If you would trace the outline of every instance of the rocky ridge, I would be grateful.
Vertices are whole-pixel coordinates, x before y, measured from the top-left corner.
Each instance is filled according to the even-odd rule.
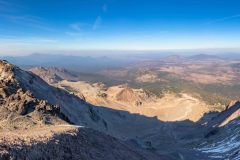
[[[145,160],[150,159],[159,159],[159,156],[130,145],[122,141],[98,131],[106,129],[106,124],[91,104],[88,104],[79,98],[62,90],[50,86],[37,76],[31,73],[24,71],[17,67],[5,61],[0,61],[0,87],[1,85],[0,95],[0,159],[56,159],[84,159],[88,160],[93,159],[99,160],[110,159],[118,159],[123,160],[128,158]],[[97,130],[90,129],[86,127],[91,127]],[[73,122],[78,125],[72,125]],[[161,159],[165,159],[163,156]]]

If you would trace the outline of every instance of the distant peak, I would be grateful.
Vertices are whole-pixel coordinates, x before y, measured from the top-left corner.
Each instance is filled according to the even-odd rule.
[[[196,55],[190,56],[190,59],[200,59],[198,60],[204,59],[202,60],[209,59],[217,59],[221,58],[215,55],[205,54],[198,54]]]

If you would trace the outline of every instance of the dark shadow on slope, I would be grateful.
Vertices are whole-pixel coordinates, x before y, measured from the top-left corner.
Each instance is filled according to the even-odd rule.
[[[240,109],[240,102],[236,102],[233,106],[231,106],[224,111],[218,114],[218,116],[214,118],[213,119],[208,125],[209,126],[213,127],[211,128],[215,128],[217,127],[221,124],[229,117],[238,110]]]
[[[70,130],[64,133],[55,134],[49,141],[45,142],[36,142],[32,145],[20,144],[14,144],[9,147],[5,147],[5,149],[9,154],[2,155],[0,152],[0,158],[5,159],[36,159],[49,160],[47,159],[55,160],[53,159],[60,160],[128,160],[129,158],[132,160],[171,160],[167,156],[163,156],[157,155],[145,150],[129,145],[122,141],[89,128],[82,128],[74,130]],[[4,148],[4,146],[0,147]]]
[[[204,115],[197,123],[201,124],[205,129],[205,137],[207,138],[216,134],[221,130],[221,127],[218,127],[224,122],[232,115],[237,111],[240,110],[240,102],[237,102],[231,106],[228,106],[224,111],[220,112],[211,112],[204,114]]]
[[[223,112],[207,113],[197,122],[193,122],[189,120],[181,121],[167,122],[161,121],[156,117],[147,117],[143,115],[129,113],[128,111],[116,110],[108,108],[101,106],[94,106],[90,104],[95,112],[99,115],[99,117],[103,118],[105,123],[106,129],[105,133],[109,134],[121,139],[125,140],[132,145],[140,147],[155,153],[172,156],[173,159],[178,159],[182,157],[186,159],[207,159],[206,155],[195,151],[194,148],[196,148],[199,143],[206,141],[209,136],[214,136],[217,132],[221,131],[221,127],[217,127],[222,123],[237,110],[240,108],[239,103],[236,104]],[[208,122],[207,124],[203,124],[203,122]]]

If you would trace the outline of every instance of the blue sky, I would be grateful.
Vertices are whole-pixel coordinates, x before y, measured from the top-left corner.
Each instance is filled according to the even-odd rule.
[[[83,50],[151,50],[174,49],[189,49],[212,48],[239,48],[240,44],[240,1],[236,0],[0,0],[0,54],[19,54],[39,52],[63,52]]]

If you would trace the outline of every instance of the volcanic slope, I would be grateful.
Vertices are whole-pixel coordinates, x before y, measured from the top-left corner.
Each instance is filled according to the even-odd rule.
[[[149,152],[100,132],[86,127],[91,127],[98,130],[104,130],[107,126],[95,110],[92,105],[86,103],[81,99],[62,90],[50,86],[39,77],[31,73],[24,71],[17,67],[5,61],[0,61],[0,135],[0,159],[75,159],[94,159],[98,160],[111,159],[127,159],[131,156],[131,159],[167,159],[163,157]],[[73,123],[78,125],[72,125]]]
[[[196,122],[185,120],[180,120],[186,118],[185,115],[180,112],[180,119],[173,119],[172,122],[164,122],[159,120],[159,117],[154,117],[152,114],[147,117],[137,114],[141,113],[130,109],[135,108],[140,109],[144,108],[144,103],[157,100],[155,96],[144,91],[143,90],[133,89],[125,85],[115,86],[107,88],[101,83],[89,84],[91,83],[76,81],[78,82],[72,82],[64,80],[51,85],[54,85],[60,87],[85,99],[86,101],[100,105],[97,110],[104,118],[107,127],[108,133],[123,139],[147,149],[154,150],[155,152],[170,156],[174,159],[224,159],[233,158],[237,159],[239,156],[238,130],[239,132],[239,103],[232,103],[222,112],[214,112],[204,111],[203,113]],[[174,101],[183,107],[187,104],[178,102],[179,97],[170,98],[166,96],[162,100],[172,105]],[[183,101],[187,100],[191,102],[196,102],[192,98],[187,95],[182,95],[182,99]],[[177,118],[175,115],[171,118]],[[221,150],[221,148],[226,148],[225,150]],[[141,112],[144,116],[146,113]],[[117,103],[109,103],[114,101]],[[234,129],[234,133],[230,131]]]

